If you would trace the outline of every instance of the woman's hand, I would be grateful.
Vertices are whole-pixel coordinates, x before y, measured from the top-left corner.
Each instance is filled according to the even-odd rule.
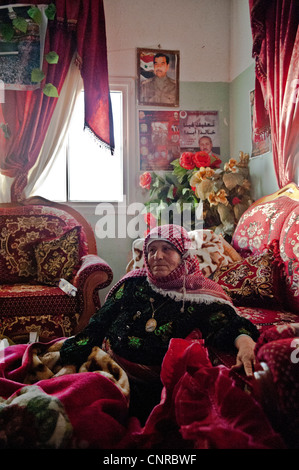
[[[253,376],[254,368],[256,364],[256,361],[254,353],[255,343],[252,338],[246,335],[241,335],[236,339],[235,344],[238,350],[238,352],[235,365],[230,368],[233,369],[239,369],[243,367],[245,372],[247,376]]]

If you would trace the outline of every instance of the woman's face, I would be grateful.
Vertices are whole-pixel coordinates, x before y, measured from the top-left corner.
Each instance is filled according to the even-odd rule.
[[[159,277],[163,277],[169,274],[180,265],[181,261],[181,256],[174,246],[167,242],[161,240],[157,240],[150,243],[148,250],[148,261],[149,267],[153,275]]]

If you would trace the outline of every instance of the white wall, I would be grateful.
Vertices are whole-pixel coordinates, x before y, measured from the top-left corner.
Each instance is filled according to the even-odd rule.
[[[234,80],[236,77],[254,63],[254,59],[252,57],[252,37],[249,12],[249,0],[231,0],[230,33],[230,44],[229,67],[230,81]]]
[[[228,82],[230,75],[229,69],[230,23],[230,0],[104,0],[106,23],[109,74],[113,76],[136,76],[136,47],[159,48],[180,51],[181,69],[180,80],[195,82]]]
[[[231,33],[230,44],[231,46],[230,63],[230,152],[232,157],[237,158],[240,150],[251,154],[252,147],[251,132],[251,120],[249,98],[249,94],[255,87],[255,62],[252,56],[252,39],[248,0],[231,0]],[[267,153],[250,159],[249,167],[252,186],[252,196],[256,200],[268,194],[275,192],[278,188],[277,180],[274,168],[272,151]]]

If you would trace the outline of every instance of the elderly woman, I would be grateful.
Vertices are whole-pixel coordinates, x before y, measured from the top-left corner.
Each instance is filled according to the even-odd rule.
[[[110,291],[103,306],[91,319],[87,327],[76,336],[65,341],[60,351],[61,364],[81,364],[88,356],[94,346],[99,346],[110,355],[129,375],[132,393],[130,402],[134,401],[134,389],[138,390],[144,404],[145,389],[140,393],[140,385],[149,382],[157,384],[156,395],[153,386],[149,387],[155,403],[162,388],[159,379],[159,370],[171,338],[186,338],[194,329],[199,329],[207,347],[210,345],[222,350],[238,350],[235,368],[243,367],[247,375],[252,375],[254,364],[254,348],[258,333],[256,327],[247,320],[237,315],[234,307],[222,288],[212,281],[204,277],[200,270],[197,258],[190,253],[191,241],[186,230],[182,226],[170,225],[155,227],[147,236],[144,243],[145,268],[133,271],[124,276]]]

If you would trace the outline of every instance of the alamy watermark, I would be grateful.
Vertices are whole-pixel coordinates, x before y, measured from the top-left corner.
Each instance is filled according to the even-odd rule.
[[[291,343],[291,347],[294,348],[290,356],[291,362],[297,364],[299,363],[299,338],[294,338]]]
[[[155,218],[151,218],[149,223],[146,222],[146,214],[155,212],[158,208],[160,204],[151,204],[148,208],[142,203],[136,202],[126,206],[126,200],[124,195],[124,201],[116,206],[112,204],[100,203],[96,206],[95,214],[102,217],[96,222],[95,229],[95,234],[99,239],[108,238],[129,238],[134,239],[144,237],[144,232],[148,229],[152,229],[156,224]],[[192,230],[198,230],[203,228],[203,207],[201,202],[195,210],[191,203],[185,203],[180,211],[178,210],[177,205],[174,203],[163,209],[161,213],[161,224],[172,224],[181,225],[185,227],[187,231]]]
[[[0,79],[0,103],[5,103],[5,85],[3,81],[3,80]]]

